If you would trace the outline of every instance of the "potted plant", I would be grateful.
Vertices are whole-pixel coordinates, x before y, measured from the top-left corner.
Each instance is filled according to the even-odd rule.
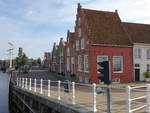
[[[150,81],[150,71],[146,71],[144,74],[144,75],[146,79],[146,81]]]

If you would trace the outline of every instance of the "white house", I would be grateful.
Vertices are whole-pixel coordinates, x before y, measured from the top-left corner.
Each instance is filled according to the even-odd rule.
[[[145,24],[129,23],[123,23],[123,24],[125,28],[126,33],[128,33],[128,35],[133,43],[133,55],[134,71],[134,81],[141,81],[145,80],[144,73],[145,72],[149,70],[150,70],[150,25]]]
[[[140,81],[145,80],[144,73],[145,72],[149,70],[150,70],[150,44],[146,44],[140,43],[142,44],[138,43],[135,43],[133,47],[133,51],[134,57],[133,55],[134,59],[133,57],[134,61],[134,76],[135,74],[134,79],[136,81]]]

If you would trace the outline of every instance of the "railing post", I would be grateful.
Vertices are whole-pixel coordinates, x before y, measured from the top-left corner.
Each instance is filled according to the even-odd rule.
[[[147,113],[150,113],[150,84],[147,84]]]
[[[75,82],[72,82],[72,104],[75,104]]]
[[[59,79],[58,84],[58,100],[61,100],[60,93],[60,87],[61,81]]]
[[[127,106],[127,111],[126,109],[127,113],[131,113],[131,98],[130,100],[131,96],[130,98],[131,91],[131,87],[129,86],[126,87],[127,100],[126,104]]]
[[[97,112],[97,110],[96,105],[97,107],[96,102],[96,85],[97,84],[93,83],[93,111],[96,112]]]
[[[24,78],[22,78],[22,88],[24,88]]]
[[[36,92],[36,79],[34,79],[34,92]]]
[[[43,94],[43,80],[41,78],[41,87],[40,94]]]
[[[17,88],[18,86],[18,77],[17,79]]]
[[[26,77],[26,89],[28,89],[27,85],[27,81],[28,79]]]
[[[50,80],[48,80],[48,96],[50,96]]]
[[[21,82],[21,77],[19,80],[19,87],[21,88],[22,83]]]
[[[29,90],[31,90],[31,79],[30,77],[29,86]]]

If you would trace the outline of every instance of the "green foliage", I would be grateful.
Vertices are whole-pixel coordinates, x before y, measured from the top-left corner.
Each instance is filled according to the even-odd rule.
[[[39,58],[38,57],[37,62],[40,66],[41,64],[41,59]]]
[[[16,62],[16,66],[19,67],[26,65],[28,62],[28,58],[25,53],[24,54],[22,48],[19,48],[18,53],[18,57],[16,57],[15,62]]]
[[[146,78],[150,78],[150,71],[147,71],[144,73],[145,77]]]

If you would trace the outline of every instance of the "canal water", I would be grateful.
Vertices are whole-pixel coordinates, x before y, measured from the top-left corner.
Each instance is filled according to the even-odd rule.
[[[8,106],[8,101],[9,87],[9,78],[10,78],[9,74],[0,72],[0,113],[9,113]]]

